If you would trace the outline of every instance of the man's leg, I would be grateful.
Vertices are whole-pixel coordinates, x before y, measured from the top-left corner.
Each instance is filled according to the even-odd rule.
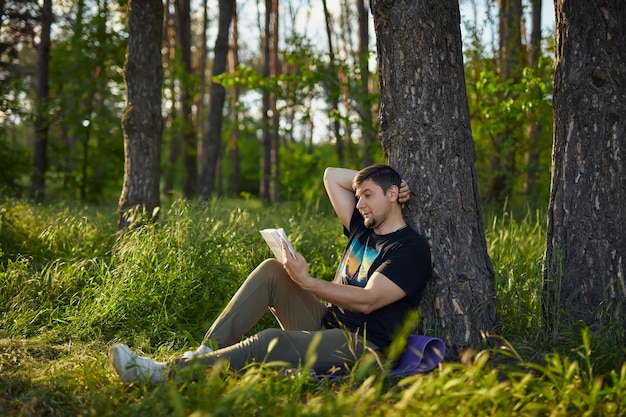
[[[293,331],[277,329],[266,329],[238,343],[195,358],[206,366],[210,366],[219,361],[228,361],[231,370],[240,370],[250,363],[260,363],[275,362],[286,368],[295,368],[306,363],[308,353],[314,353],[313,370],[322,375],[336,370],[347,371],[366,351],[377,352],[377,347],[369,342],[366,348],[362,337],[340,329],[328,329],[316,331]],[[172,363],[174,369],[180,369],[191,363],[191,359],[179,359]]]
[[[379,354],[376,346],[368,342],[366,347],[362,337],[340,329],[328,329],[316,331],[302,331],[274,329],[268,329],[235,344],[194,358],[180,358],[168,364],[154,361],[148,358],[137,356],[124,345],[118,345],[111,349],[111,361],[117,374],[124,382],[158,383],[172,375],[172,371],[180,370],[196,361],[208,367],[222,361],[227,361],[231,370],[242,370],[246,366],[253,363],[274,363],[283,368],[297,368],[305,364],[310,364],[313,371],[319,374],[324,374],[348,371],[361,356],[366,353]]]
[[[282,329],[289,330],[320,330],[322,326],[322,319],[326,310],[325,305],[312,294],[304,290],[292,281],[284,269],[281,263],[274,259],[269,259],[260,264],[247,278],[206,334],[202,344],[210,345],[210,341],[215,341],[220,349],[237,343],[261,318],[265,312],[269,308],[276,317]]]

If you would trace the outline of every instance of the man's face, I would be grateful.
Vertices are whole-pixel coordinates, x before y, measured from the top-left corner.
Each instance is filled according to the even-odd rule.
[[[380,186],[368,178],[356,187],[355,194],[358,200],[356,207],[364,218],[364,225],[369,228],[378,228],[385,222],[391,210],[391,201],[389,197],[389,192],[385,194]]]

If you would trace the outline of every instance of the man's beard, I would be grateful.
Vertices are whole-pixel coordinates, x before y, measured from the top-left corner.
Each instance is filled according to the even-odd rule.
[[[376,218],[372,216],[373,217],[371,217],[364,219],[364,223],[365,227],[372,229],[373,228],[376,226],[377,222]]]

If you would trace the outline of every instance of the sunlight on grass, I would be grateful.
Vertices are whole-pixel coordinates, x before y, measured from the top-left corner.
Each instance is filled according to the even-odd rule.
[[[527,209],[524,213],[513,213],[505,208],[500,212],[486,217],[485,225],[488,252],[494,267],[497,297],[496,298],[499,323],[498,332],[510,338],[535,344],[542,337],[540,320],[541,316],[542,264],[545,248],[545,214]]]
[[[218,200],[201,204],[176,200],[162,210],[158,223],[141,226],[128,233],[115,232],[115,207],[58,205],[36,206],[10,200],[2,206],[0,233],[0,415],[199,416],[228,415],[405,416],[416,415],[475,416],[548,415],[552,416],[619,415],[626,413],[626,369],[623,365],[623,346],[615,345],[614,328],[598,336],[582,325],[567,335],[573,345],[552,346],[543,339],[544,331],[541,316],[541,265],[545,242],[545,216],[539,211],[502,211],[486,215],[486,237],[495,272],[499,326],[488,351],[465,352],[460,361],[447,360],[432,373],[401,378],[385,378],[370,361],[361,361],[349,375],[334,381],[312,379],[306,367],[286,373],[269,366],[252,366],[240,374],[218,367],[208,370],[191,367],[164,384],[148,387],[118,383],[108,363],[107,348],[119,340],[164,361],[196,346],[215,317],[251,269],[271,254],[257,230],[268,227],[284,227],[295,246],[310,262],[312,275],[331,279],[345,240],[327,202],[287,203],[268,207],[255,200]],[[270,314],[259,323],[259,329],[276,325]],[[611,352],[602,351],[602,345],[611,347]]]

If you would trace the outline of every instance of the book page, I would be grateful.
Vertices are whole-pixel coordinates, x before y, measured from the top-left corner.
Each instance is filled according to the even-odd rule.
[[[267,243],[277,260],[282,263],[284,261],[282,252],[282,248],[280,238],[282,237],[286,242],[289,250],[295,258],[295,250],[286,235],[282,228],[277,229],[271,228],[260,230],[261,235]]]

